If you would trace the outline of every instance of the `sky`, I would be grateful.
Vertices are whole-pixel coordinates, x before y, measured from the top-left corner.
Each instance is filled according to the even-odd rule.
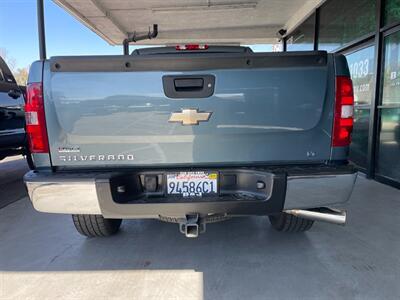
[[[44,0],[45,6],[45,29],[47,57],[59,55],[105,55],[122,54],[122,46],[111,46],[105,41],[53,2],[50,0]],[[0,0],[0,48],[5,48],[9,56],[15,59],[16,63],[16,68],[26,67],[39,58],[37,21],[36,0]],[[252,49],[256,51],[272,51],[272,45],[257,45]],[[135,48],[131,46],[131,51]]]
[[[122,54],[122,46],[112,46],[102,39],[81,23],[50,0],[44,0],[45,6],[45,25],[46,35],[47,57],[58,55],[78,55],[117,54]],[[10,56],[16,59],[16,68],[26,67],[39,58],[37,21],[36,8],[36,0],[0,0],[0,48],[5,48]]]

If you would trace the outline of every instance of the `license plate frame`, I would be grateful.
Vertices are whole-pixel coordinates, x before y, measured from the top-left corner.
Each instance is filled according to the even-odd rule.
[[[166,174],[166,194],[169,196],[174,196],[188,198],[199,198],[217,196],[219,191],[219,173],[216,171],[180,171],[176,172],[171,172]]]

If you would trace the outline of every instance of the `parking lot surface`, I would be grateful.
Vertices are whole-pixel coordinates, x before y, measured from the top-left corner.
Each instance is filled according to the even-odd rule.
[[[26,191],[22,179],[23,176],[29,169],[25,159],[20,156],[16,156],[14,157],[10,157],[0,161],[0,209],[15,201],[16,201],[26,196]]]
[[[0,299],[119,299],[336,299],[400,299],[400,191],[360,177],[348,206],[348,223],[345,227],[318,223],[306,234],[282,234],[272,230],[267,219],[263,217],[239,218],[207,226],[207,232],[196,239],[187,239],[179,232],[176,224],[163,223],[156,220],[125,220],[118,235],[108,238],[85,238],[76,232],[70,216],[39,213],[34,210],[26,197],[21,177],[27,170],[24,160],[15,159],[0,163],[0,195],[2,206],[0,213]]]

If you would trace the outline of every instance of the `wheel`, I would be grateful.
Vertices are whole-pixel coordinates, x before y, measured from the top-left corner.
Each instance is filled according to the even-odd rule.
[[[30,170],[34,170],[35,168],[35,167],[32,157],[31,153],[28,150],[26,154],[25,153],[27,163]]]
[[[35,168],[34,162],[33,161],[32,154],[31,154],[28,142],[26,142],[25,145],[24,149],[23,154],[26,158],[27,163],[30,170],[34,170]]]
[[[109,236],[115,234],[119,230],[122,220],[120,219],[106,219],[101,215],[72,215],[73,222],[78,232],[83,235],[89,237],[100,237]]]
[[[314,222],[314,221],[302,218],[292,215],[285,213],[281,213],[277,215],[273,215],[269,216],[269,219],[273,228],[278,231],[287,232],[304,232],[309,230],[312,226]]]

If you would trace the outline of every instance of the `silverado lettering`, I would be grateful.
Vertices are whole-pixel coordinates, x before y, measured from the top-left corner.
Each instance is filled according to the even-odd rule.
[[[86,160],[93,161],[105,161],[126,160],[134,160],[134,156],[132,154],[124,155],[126,154],[112,155],[103,155],[100,154],[96,155],[60,155],[58,156],[60,160],[65,162],[76,161],[88,161]]]

